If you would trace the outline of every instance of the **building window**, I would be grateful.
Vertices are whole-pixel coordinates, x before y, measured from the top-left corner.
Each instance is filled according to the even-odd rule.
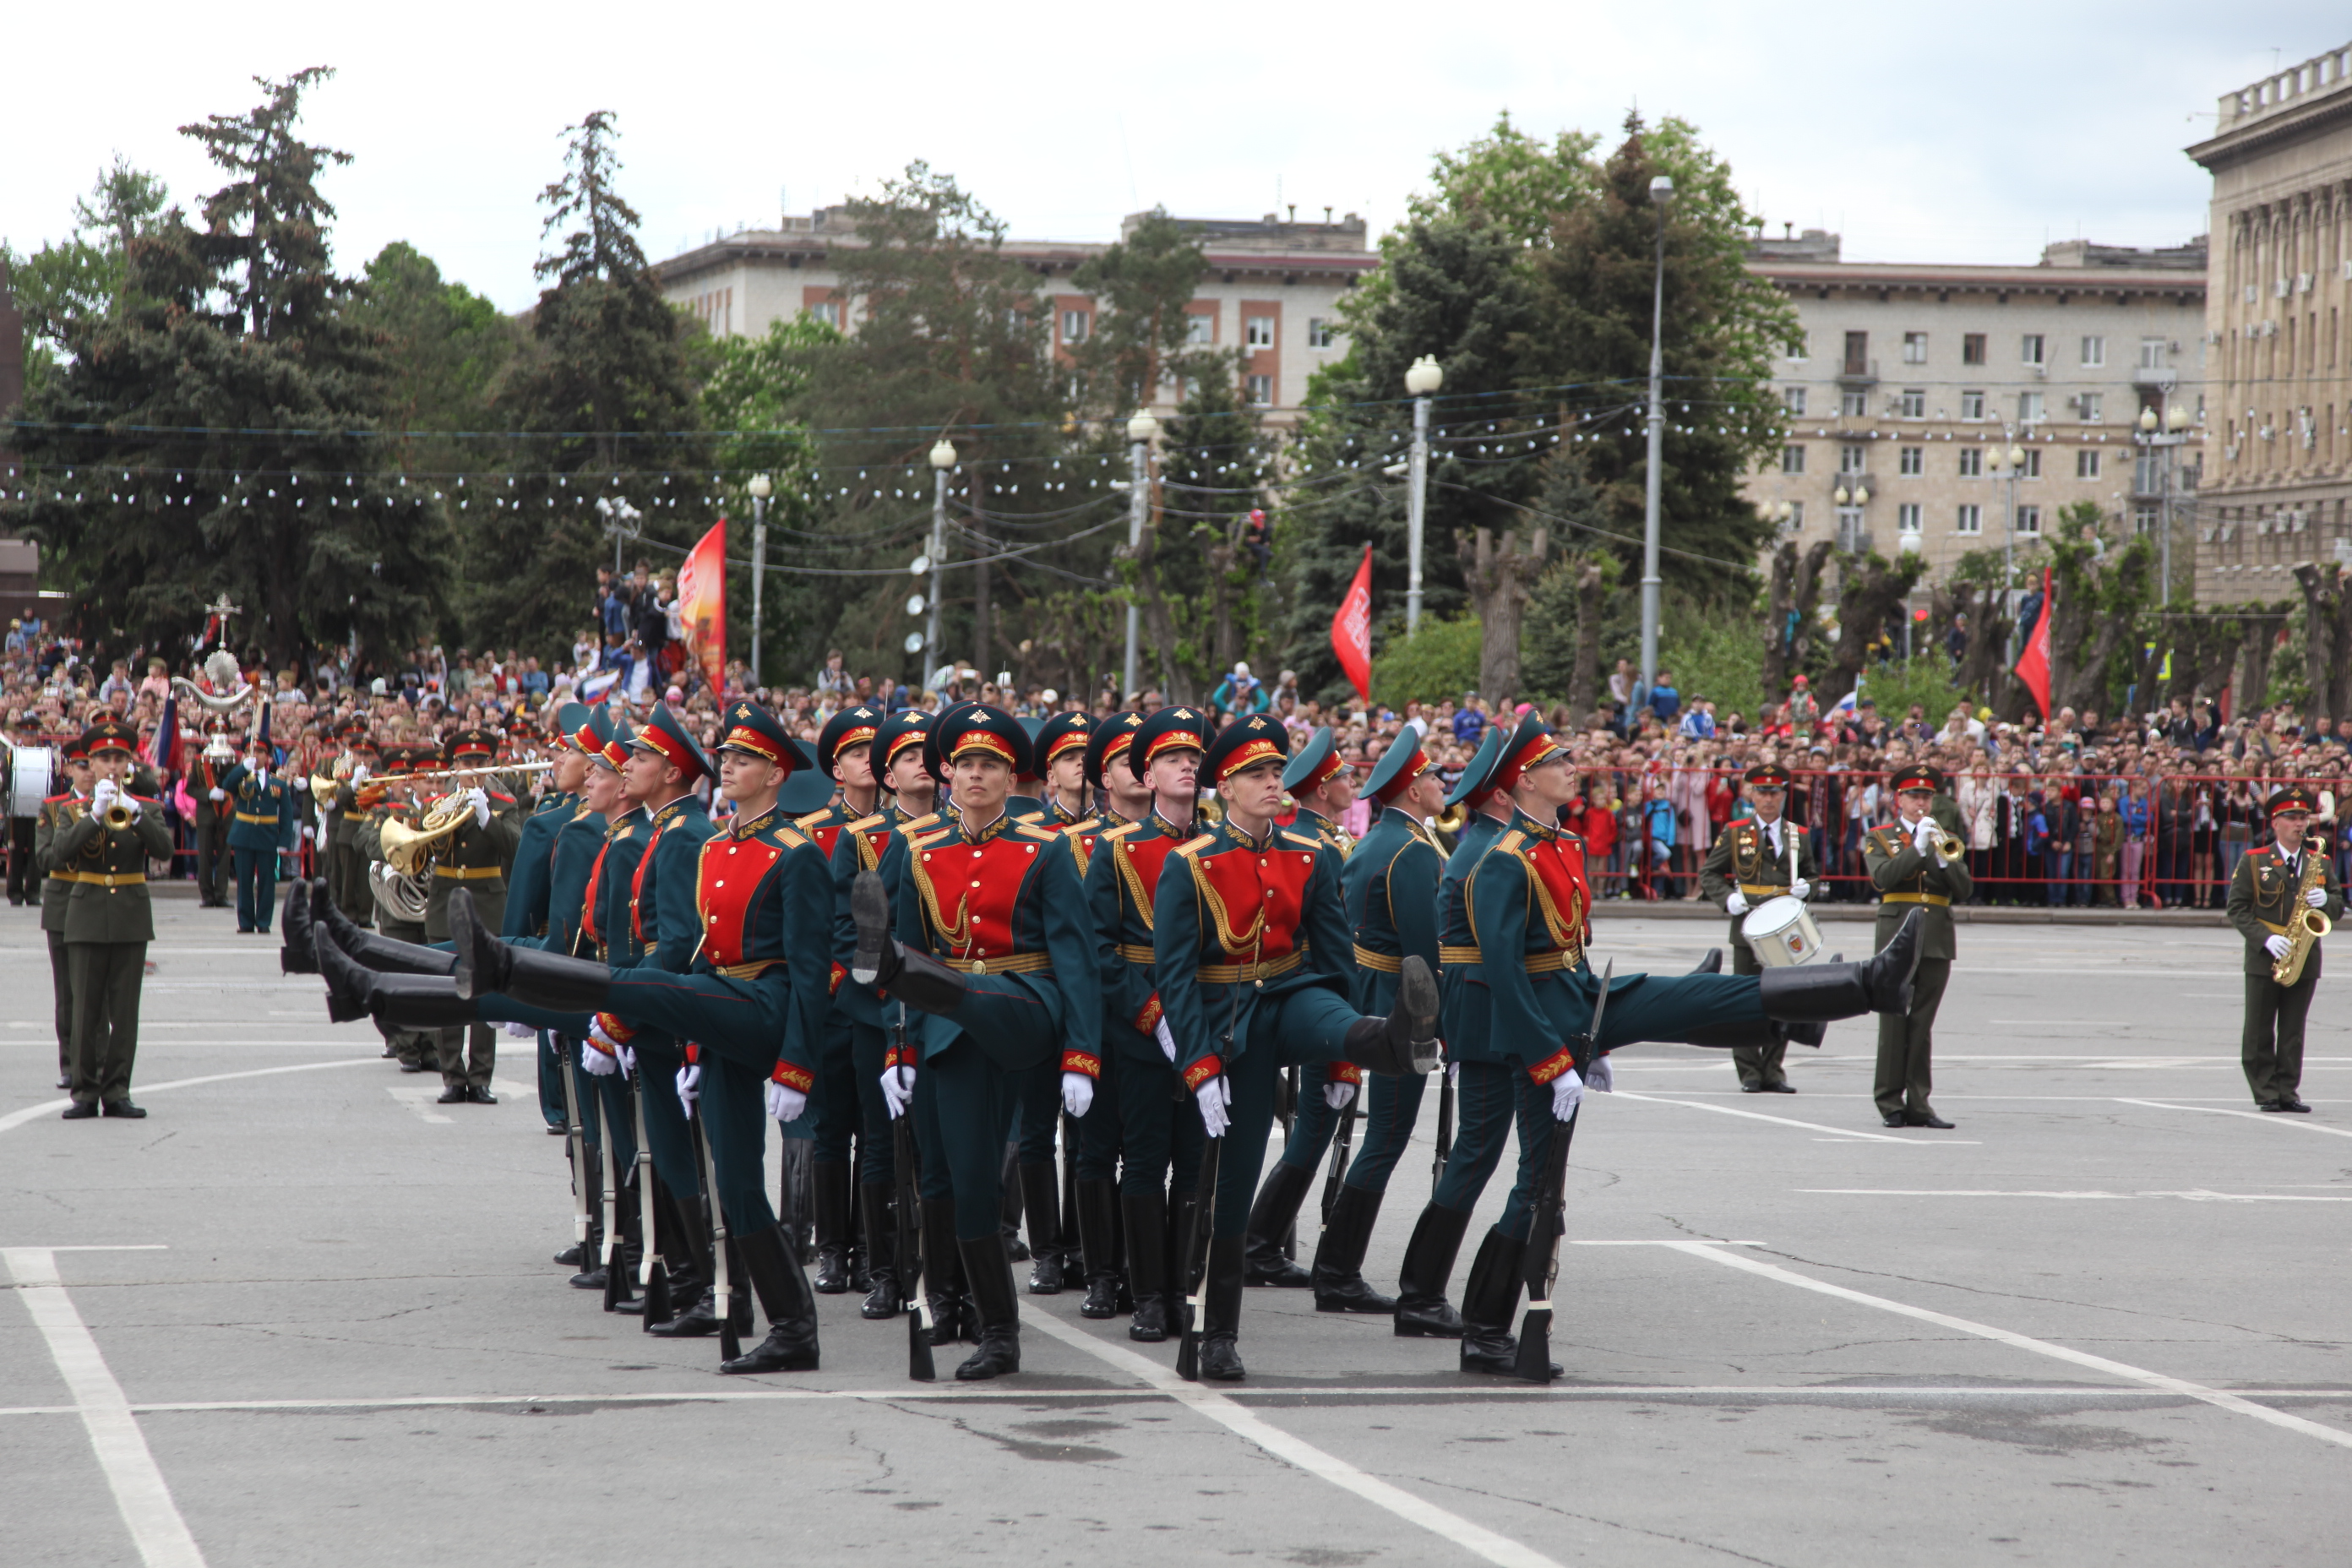
[[[2103,420],[2104,396],[2099,393],[2086,393],[2079,395],[2078,402],[2081,421],[2084,423],[2098,423]]]
[[[1780,470],[1784,475],[1801,476],[1805,471],[1805,447],[1801,445],[1787,445],[1782,448]]]
[[[1791,416],[1801,417],[1805,415],[1807,404],[1806,388],[1800,386],[1791,386],[1783,388],[1782,395],[1785,411]]]
[[[1863,418],[1867,416],[1867,393],[1860,389],[1849,389],[1841,394],[1841,416],[1846,418]]]
[[[2021,392],[2018,397],[2018,419],[2021,425],[2033,425],[2041,423],[2044,418],[2045,395],[2040,392]]]
[[[1801,331],[1787,342],[1785,357],[1791,362],[1803,363],[1809,358],[1809,334]]]
[[[1858,475],[1867,472],[1867,447],[1859,444],[1848,444],[1841,447],[1839,473],[1843,476]]]
[[[1187,324],[1186,342],[1192,345],[1202,345],[1213,342],[1215,318],[1213,314],[1205,312],[1196,312],[1190,316]]]
[[[2015,531],[2022,535],[2038,535],[2041,531],[2041,508],[2037,505],[2021,505],[2017,508]]]
[[[806,308],[806,313],[815,321],[838,331],[841,326],[841,307],[838,301],[828,300],[816,303]]]
[[[2096,368],[2105,366],[2105,338],[2100,335],[2084,335],[2080,340],[2080,364],[2086,368]]]
[[[1850,375],[1870,374],[1868,353],[1868,335],[1866,331],[1847,331],[1844,335],[1843,374]]]
[[[2076,478],[2083,479],[2095,479],[2101,477],[2101,453],[2095,449],[2082,449],[2076,453]]]
[[[1275,336],[1275,318],[1264,316],[1254,316],[1244,319],[1245,346],[1252,349],[1274,347]]]
[[[2024,460],[2019,471],[2019,476],[2023,479],[2037,479],[2042,477],[2042,449],[2030,447],[2022,449]]]
[[[1090,314],[1085,310],[1068,310],[1061,312],[1061,334],[1063,342],[1076,344],[1087,340],[1090,324]]]
[[[1841,507],[1835,511],[1837,547],[1842,552],[1864,552],[1872,549],[1872,539],[1864,525],[1865,521],[1863,510],[1858,507]]]
[[[2045,340],[2042,334],[2023,334],[2021,340],[2021,362],[2026,365],[2040,366],[2045,364]]]
[[[1790,532],[1801,531],[1803,526],[1804,515],[1804,503],[1801,501],[1790,501],[1790,514],[1786,526]]]
[[[1909,419],[1920,419],[1925,417],[1925,407],[1926,391],[1922,388],[1905,388],[1899,395],[1898,410],[1899,417]]]
[[[1903,343],[1903,363],[1909,364],[1926,364],[1927,358],[1927,333],[1921,331],[1912,331],[1904,333]]]
[[[1322,318],[1308,318],[1307,329],[1307,342],[1309,348],[1330,348],[1334,342],[1334,327],[1329,320]]]
[[[1965,478],[1981,477],[1984,452],[1982,447],[1971,447],[1962,448],[1958,452],[1959,476]]]
[[[1922,532],[1922,509],[1919,503],[1904,503],[1897,506],[1897,524],[1899,533],[1917,535]]]
[[[2143,337],[2140,342],[2139,352],[2139,367],[2145,369],[2158,369],[2164,368],[2168,340],[2159,337]]]
[[[1960,417],[1965,421],[1980,421],[1985,418],[1986,395],[1983,391],[1963,391],[1960,395]]]
[[[2151,534],[2158,531],[2158,509],[2151,506],[2140,506],[2134,510],[2134,529],[2136,533],[2143,535]]]
[[[1967,365],[1982,365],[1987,363],[1987,335],[1980,332],[1963,334],[1962,350],[1962,363]]]
[[[1274,378],[1270,375],[1255,374],[1245,377],[1245,390],[1248,402],[1252,406],[1271,406],[1274,401]]]
[[[1978,504],[1962,504],[1957,509],[1956,531],[1960,534],[1974,535],[1981,534],[1981,507]]]

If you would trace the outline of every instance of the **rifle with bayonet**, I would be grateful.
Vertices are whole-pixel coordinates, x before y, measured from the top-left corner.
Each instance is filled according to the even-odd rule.
[[[1564,1199],[1565,1172],[1577,1118],[1573,1113],[1569,1120],[1553,1123],[1542,1177],[1532,1213],[1530,1236],[1523,1256],[1522,1278],[1528,1298],[1517,1342],[1514,1376],[1543,1384],[1550,1379],[1549,1337],[1554,1317],[1553,1295],[1559,1269],[1559,1250],[1565,1229]],[[1580,1077],[1587,1072],[1597,1052],[1613,967],[1613,959],[1602,972],[1587,1030],[1567,1040],[1574,1069]]]
[[[1334,1138],[1326,1181],[1321,1198],[1321,1225],[1328,1228],[1352,1154],[1352,1140],[1360,1108],[1370,1084],[1359,1084],[1343,1110]]]
[[[1439,1067],[1440,1098],[1436,1123],[1432,1172],[1433,1201],[1442,1182],[1454,1142],[1454,1080],[1452,1063]]]
[[[565,1111],[567,1143],[572,1167],[575,1246],[583,1273],[593,1268],[592,1205],[589,1184],[593,1178],[587,1151],[583,1120],[572,1072],[570,1041],[561,1033],[550,1036],[559,1058],[559,1072]]]
[[[708,1137],[695,1105],[687,1108],[708,1194],[708,1210],[711,1231],[712,1286],[715,1312],[720,1323],[720,1345],[722,1360],[732,1361],[741,1356],[740,1335],[735,1325],[729,1233]]]
[[[934,1323],[925,1276],[917,1143],[913,1135],[911,1098],[892,1123],[897,1217],[897,1257],[900,1289],[907,1305],[908,1331],[908,1374],[911,1381],[930,1382],[937,1378],[931,1339]],[[901,1089],[908,1089],[905,1063],[908,1045],[903,1006],[896,1023],[897,1055]]]
[[[636,1167],[640,1219],[640,1256],[638,1286],[644,1297],[643,1319],[647,1327],[667,1320],[673,1314],[667,1271],[656,1243],[659,1233],[657,1219],[660,1194],[658,1174],[653,1162],[647,1133],[644,1102],[642,1072],[632,1052],[629,1074],[634,1122],[637,1147]]]

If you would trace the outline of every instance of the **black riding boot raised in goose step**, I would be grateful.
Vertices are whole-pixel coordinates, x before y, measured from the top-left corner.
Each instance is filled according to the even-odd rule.
[[[313,956],[327,984],[331,1020],[348,1021],[372,1016],[381,1024],[409,1029],[439,1028],[479,1021],[476,1004],[457,994],[453,981],[445,978],[406,973],[383,973],[364,968],[344,953],[323,927],[313,924]]]
[[[1289,1233],[1315,1178],[1316,1171],[1279,1161],[1263,1181],[1248,1218],[1245,1237],[1245,1281],[1248,1285],[1288,1289],[1305,1289],[1310,1284],[1309,1273],[1283,1253],[1284,1237]]]
[[[1398,1304],[1396,1299],[1381,1294],[1362,1278],[1361,1266],[1381,1201],[1381,1194],[1342,1183],[1318,1241],[1311,1271],[1315,1304],[1318,1311],[1393,1315]]]
[[[283,911],[280,960],[281,973],[290,974],[317,973],[310,910],[310,883],[298,877],[289,886]]]
[[[1213,1238],[1209,1245],[1203,1295],[1202,1339],[1199,1352],[1199,1376],[1202,1382],[1240,1382],[1247,1375],[1237,1350],[1238,1325],[1244,1296],[1244,1245],[1243,1238]]]
[[[338,947],[363,967],[383,973],[446,976],[454,972],[457,957],[451,951],[391,939],[352,922],[323,892],[315,892],[310,903],[311,925],[324,925]]]
[[[956,1369],[958,1381],[982,1381],[1021,1371],[1017,1298],[1011,1261],[999,1238],[994,1235],[959,1242],[960,1253],[979,1318],[978,1349]]]
[[[1912,978],[1918,962],[1922,939],[1921,916],[1916,910],[1907,916],[1887,945],[1869,959],[1857,963],[1829,963],[1766,968],[1759,977],[1760,1007],[1768,1017],[1788,1023],[1802,1024],[1832,1021],[1870,1013],[1907,1013],[1912,1002]]]
[[[1394,1328],[1397,1337],[1461,1337],[1464,1321],[1448,1301],[1444,1291],[1472,1215],[1433,1203],[1424,1206],[1410,1238],[1401,1270]]]
[[[1033,1267],[1027,1285],[1028,1294],[1057,1295],[1062,1288],[1062,1217],[1059,1212],[1059,1185],[1057,1165],[1049,1161],[1018,1165],[1018,1178],[1026,1221]]]
[[[1720,973],[1723,963],[1723,951],[1719,948],[1710,948],[1690,973]]]
[[[772,1325],[766,1339],[740,1357],[721,1363],[719,1371],[730,1374],[817,1370],[820,1363],[815,1298],[789,1237],[780,1225],[743,1236],[740,1249],[753,1289]]]
[[[1099,1320],[1117,1316],[1118,1289],[1118,1213],[1119,1198],[1115,1181],[1106,1178],[1081,1180],[1076,1187],[1076,1222],[1084,1262],[1086,1294],[1078,1311],[1082,1317]]]
[[[890,934],[893,920],[887,893],[877,871],[863,870],[852,883],[849,906],[857,938],[849,973],[858,984],[887,989],[890,998],[918,1011],[945,1016],[953,1014],[961,1005],[966,988],[964,975],[925,952],[907,948]]]
[[[1163,1196],[1156,1192],[1119,1194],[1125,1215],[1129,1258],[1128,1277],[1133,1298],[1132,1318],[1128,1331],[1130,1340],[1139,1342],[1164,1342],[1176,1321],[1175,1302],[1170,1291],[1167,1261],[1168,1208]]]
[[[1349,1027],[1342,1046],[1343,1059],[1370,1070],[1399,1076],[1425,1075],[1436,1068],[1440,1055],[1435,1035],[1440,993],[1425,960],[1410,954],[1402,962],[1395,1005],[1386,1018],[1362,1018]]]
[[[851,1167],[847,1162],[818,1161],[811,1164],[811,1184],[814,1215],[814,1291],[823,1294],[842,1294],[849,1291],[850,1202]]]
[[[593,1012],[601,1008],[609,994],[612,971],[606,964],[510,944],[500,940],[482,922],[469,891],[461,886],[450,893],[447,914],[456,963],[452,973],[458,994],[468,998],[498,992],[523,1004],[561,1012]]]
[[[891,1187],[864,1183],[857,1191],[868,1252],[869,1293],[860,1307],[860,1316],[872,1321],[896,1318],[906,1309],[897,1267],[897,1235]]]

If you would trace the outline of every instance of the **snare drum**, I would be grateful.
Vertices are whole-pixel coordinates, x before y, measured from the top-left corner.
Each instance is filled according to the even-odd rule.
[[[44,745],[17,745],[8,751],[6,812],[12,817],[37,817],[45,800],[55,791],[58,775],[58,752],[55,747]]]
[[[1804,900],[1786,895],[1768,900],[1745,916],[1740,931],[1759,963],[1766,967],[1795,966],[1813,962],[1822,954],[1822,937]]]

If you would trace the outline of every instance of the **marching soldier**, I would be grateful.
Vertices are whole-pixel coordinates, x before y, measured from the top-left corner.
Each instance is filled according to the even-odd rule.
[[[1729,939],[1734,975],[1757,975],[1762,967],[1743,932],[1742,919],[1750,910],[1775,897],[1808,899],[1820,867],[1808,835],[1783,815],[1790,776],[1778,763],[1765,763],[1748,769],[1743,782],[1755,815],[1730,824],[1712,847],[1699,876],[1703,896],[1724,908],[1731,918]],[[1745,1093],[1794,1093],[1784,1071],[1785,1039],[1766,1045],[1736,1047],[1732,1056]]]
[[[1026,1219],[1033,1266],[1027,1288],[1032,1294],[1056,1294],[1067,1284],[1083,1284],[1084,1269],[1074,1215],[1062,1215],[1056,1156],[1057,1134],[1064,1127],[1058,1071],[1050,1064],[1029,1070],[1016,1086],[1019,1192]],[[1035,821],[1067,836],[1083,885],[1099,822],[1087,808],[1086,760],[1093,722],[1084,712],[1071,711],[1050,716],[1037,727],[1032,741],[1044,790],[1043,807]],[[1076,1163],[1076,1150],[1064,1148],[1063,1157]]]
[[[1968,900],[1973,886],[1962,854],[1947,858],[1943,851],[1948,837],[1930,811],[1941,782],[1936,768],[1916,763],[1896,772],[1890,782],[1897,803],[1898,822],[1872,829],[1864,838],[1864,865],[1881,898],[1874,937],[1881,951],[1917,916],[1920,952],[1908,1014],[1893,1010],[1880,1016],[1874,1096],[1885,1126],[1948,1130],[1955,1125],[1937,1117],[1931,1108],[1933,1026],[1957,952],[1951,905]]]
[[[1354,1005],[1366,1016],[1384,1016],[1394,1006],[1404,957],[1418,956],[1436,973],[1441,957],[1437,924],[1439,882],[1445,857],[1424,824],[1442,808],[1444,789],[1415,731],[1408,729],[1382,756],[1366,781],[1365,792],[1379,806],[1379,815],[1349,856],[1341,880],[1354,940]],[[1370,1236],[1391,1173],[1408,1144],[1427,1081],[1423,1075],[1374,1073],[1366,1088],[1363,1150],[1349,1166],[1333,1199],[1315,1254],[1311,1279],[1318,1310],[1394,1314],[1398,1301],[1371,1289],[1360,1274]]]
[[[345,725],[346,755],[351,759],[348,772],[332,794],[331,807],[327,841],[321,844],[321,857],[330,873],[331,895],[348,920],[363,928],[373,925],[374,900],[366,887],[368,867],[358,852],[358,835],[366,813],[364,792],[382,767],[381,750],[366,731],[364,721],[355,718]]]
[[[438,761],[435,748],[404,745],[384,746],[380,758],[384,769],[384,791],[359,825],[354,840],[355,849],[367,868],[367,877],[380,883],[383,874],[382,836],[386,824],[396,819],[411,829],[420,826],[421,816],[413,798],[415,787],[404,782],[410,773]],[[437,1037],[421,1029],[391,1026],[379,1023],[389,1054],[397,1059],[402,1073],[420,1073],[437,1068]],[[377,929],[385,940],[421,945],[426,941],[424,921],[401,919],[371,890],[370,902],[378,904]]]
[[[69,1120],[98,1116],[141,1118],[147,1113],[128,1098],[135,1058],[146,946],[154,935],[145,866],[149,858],[169,858],[173,844],[160,800],[132,795],[124,782],[134,763],[135,735],[127,726],[111,719],[94,726],[81,737],[95,779],[87,805],[64,806],[72,815],[56,830],[51,847],[52,874],[68,880],[63,929],[74,1008],[70,1103],[62,1115]]]
[[[2305,837],[2317,805],[2305,786],[2291,784],[2273,796],[2267,806],[2275,841],[2242,857],[2232,875],[2227,903],[2228,919],[2244,939],[2245,994],[2241,1061],[2258,1110],[2267,1112],[2307,1112],[2312,1109],[2298,1098],[2306,1020],[2321,970],[2321,942],[2310,939],[2294,983],[2281,985],[2275,970],[2294,952],[2294,927],[2313,910],[2332,922],[2344,915],[2344,896],[2324,843]]]
[[[91,784],[90,766],[83,739],[78,735],[61,746],[65,788],[46,799],[36,821],[33,868],[41,874],[41,925],[46,937],[52,971],[55,1028],[58,1051],[58,1089],[70,1089],[74,1017],[69,956],[65,939],[65,914],[73,882],[55,853],[57,836],[87,805]]]
[[[297,842],[297,817],[302,806],[285,777],[272,771],[275,751],[266,735],[257,734],[248,742],[247,760],[224,774],[221,783],[234,809],[227,839],[236,880],[238,932],[268,934],[275,908],[275,884],[281,853],[292,851]]]
[[[512,798],[467,781],[486,770],[497,746],[486,730],[466,729],[452,736],[446,750],[446,763],[462,772],[455,781],[471,814],[433,848],[425,929],[428,944],[451,939],[449,906],[454,892],[462,887],[472,900],[476,915],[488,930],[502,925],[506,889],[502,868],[520,838],[520,825]],[[440,1103],[496,1104],[490,1087],[495,1060],[495,1035],[486,1023],[467,1029],[445,1026],[437,1031],[436,1057],[446,1086]]]
[[[236,764],[226,722],[215,718],[206,725],[206,745],[190,765],[186,784],[194,805],[195,875],[201,908],[225,908],[228,906],[224,873],[228,862],[227,839],[236,811],[223,781]]]
[[[546,937],[549,929],[554,843],[562,827],[581,814],[579,792],[588,766],[585,755],[572,742],[572,735],[588,721],[590,711],[584,704],[567,703],[550,710],[548,786],[520,829],[500,934],[509,940]],[[542,1116],[551,1133],[565,1131],[565,1116],[561,1080],[562,1058],[545,1030],[533,1030],[538,1059],[538,1083]],[[354,824],[352,854],[357,857],[357,831]]]
[[[1309,1287],[1311,1276],[1289,1257],[1287,1245],[1300,1208],[1336,1131],[1339,1116],[1360,1089],[1361,1072],[1352,1064],[1341,1061],[1303,1067],[1296,1078],[1297,1089],[1283,1153],[1260,1187],[1246,1233],[1244,1279],[1249,1285],[1295,1289]],[[1318,728],[1285,765],[1281,784],[1297,805],[1292,830],[1317,838],[1345,863],[1354,844],[1338,826],[1337,816],[1352,804],[1356,793],[1353,770],[1339,756],[1330,728]]]

